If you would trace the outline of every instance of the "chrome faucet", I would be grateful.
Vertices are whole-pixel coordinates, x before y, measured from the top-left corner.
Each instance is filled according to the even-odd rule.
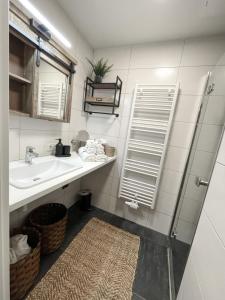
[[[34,157],[38,157],[39,154],[35,152],[34,151],[35,148],[31,146],[27,146],[26,148],[25,161],[27,163],[31,165],[32,164],[32,160]]]

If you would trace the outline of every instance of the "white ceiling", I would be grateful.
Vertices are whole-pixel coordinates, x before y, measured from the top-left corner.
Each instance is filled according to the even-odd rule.
[[[72,20],[76,26],[93,48],[127,45],[154,41],[158,41],[199,36],[221,33],[225,33],[225,0],[62,0],[64,1],[57,0]]]

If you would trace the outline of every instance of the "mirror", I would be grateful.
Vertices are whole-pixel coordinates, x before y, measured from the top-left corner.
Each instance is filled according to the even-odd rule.
[[[40,65],[38,69],[39,75],[38,85],[37,106],[37,116],[44,119],[68,122],[67,109],[68,98],[69,92],[69,72],[57,63],[41,53],[40,61]]]

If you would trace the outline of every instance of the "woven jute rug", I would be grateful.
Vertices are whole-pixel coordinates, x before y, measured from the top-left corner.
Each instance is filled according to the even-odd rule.
[[[84,300],[111,299],[131,299],[132,295],[132,287],[137,263],[140,240],[139,237],[117,228],[96,218],[92,218],[82,230],[74,239],[65,251],[37,285],[28,295],[27,300],[67,300],[80,299]]]

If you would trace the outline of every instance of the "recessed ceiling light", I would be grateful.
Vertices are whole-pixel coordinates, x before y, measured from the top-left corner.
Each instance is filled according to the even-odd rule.
[[[18,0],[35,18],[36,20],[46,26],[55,37],[64,44],[67,48],[71,48],[71,43],[49,22],[46,17],[42,15],[36,7],[27,0]]]

